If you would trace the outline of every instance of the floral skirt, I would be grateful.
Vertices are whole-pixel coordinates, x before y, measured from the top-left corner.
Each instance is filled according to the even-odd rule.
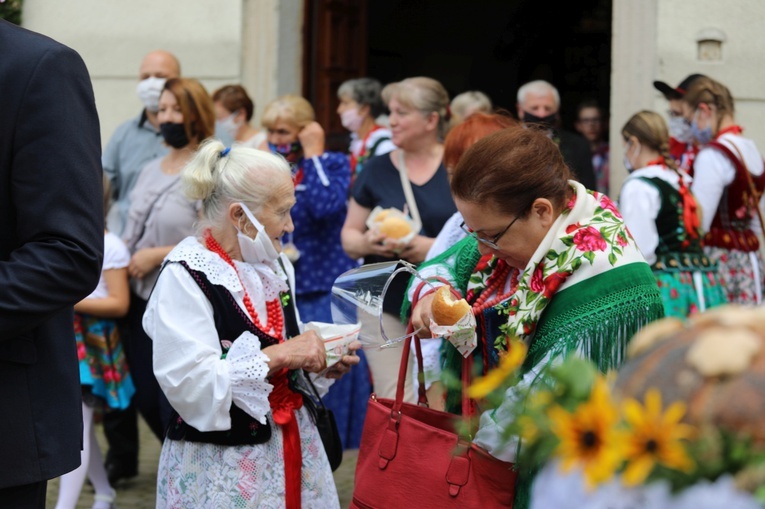
[[[717,272],[711,271],[671,271],[653,270],[662,298],[666,317],[684,318],[713,307],[728,303],[728,298],[723,285]]]
[[[710,259],[718,264],[720,279],[725,288],[728,299],[731,303],[736,303],[750,305],[756,305],[762,302],[763,283],[765,283],[762,257],[759,251],[753,253],[713,247],[706,247],[705,252]]]
[[[207,508],[232,508],[283,509],[285,505],[285,481],[282,433],[280,427],[272,425],[272,436],[268,442],[256,445],[228,446],[184,441],[164,440],[158,468],[157,493],[157,509]],[[302,455],[301,484],[302,508],[329,509],[339,508],[339,501],[331,469],[318,432],[304,407],[297,412]],[[269,413],[269,423],[273,422]]]
[[[90,394],[96,396],[104,401],[107,407],[114,409],[123,409],[128,406],[135,390],[127,365],[118,330],[113,320],[97,318],[92,316],[75,313],[74,325],[79,363],[80,379],[81,385],[88,387]]]

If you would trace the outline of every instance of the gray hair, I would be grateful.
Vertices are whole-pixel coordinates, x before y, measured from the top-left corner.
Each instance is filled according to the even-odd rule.
[[[450,106],[453,122],[455,124],[460,122],[470,115],[477,112],[492,113],[493,107],[490,98],[484,93],[480,91],[466,91],[455,96],[452,100]]]
[[[546,81],[542,80],[536,80],[527,83],[520,87],[517,93],[517,102],[522,105],[528,95],[541,95],[552,94],[555,103],[557,108],[560,108],[560,98],[558,90],[553,85]]]
[[[244,202],[255,215],[270,198],[275,188],[286,179],[291,179],[290,167],[285,159],[269,152],[236,145],[224,152],[225,146],[218,139],[209,139],[200,146],[195,156],[182,171],[181,177],[187,197],[192,200],[202,200],[202,217],[197,226],[199,231],[219,227],[224,224],[230,203]]]
[[[370,110],[370,116],[375,118],[385,112],[385,106],[382,100],[381,95],[382,84],[377,80],[372,78],[360,78],[348,80],[342,83],[338,89],[337,95],[339,99],[347,97],[359,104],[369,106]]]

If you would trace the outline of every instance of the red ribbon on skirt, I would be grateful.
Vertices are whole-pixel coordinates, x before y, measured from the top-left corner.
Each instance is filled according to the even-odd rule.
[[[274,420],[282,429],[283,437],[286,501],[286,509],[301,509],[301,477],[302,457],[299,428],[295,412],[303,406],[302,396],[288,388],[287,370],[283,369],[270,378],[274,388],[269,396],[269,400]]]

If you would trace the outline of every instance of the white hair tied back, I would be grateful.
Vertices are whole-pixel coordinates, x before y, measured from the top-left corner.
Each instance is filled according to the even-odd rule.
[[[269,199],[274,190],[278,185],[291,181],[291,175],[288,163],[280,156],[273,155],[269,152],[241,146],[225,147],[218,139],[209,139],[200,146],[195,156],[182,171],[182,179],[187,197],[192,200],[202,200],[203,217],[198,226],[201,231],[209,227],[215,228],[224,225],[229,204],[243,202],[256,214]]]

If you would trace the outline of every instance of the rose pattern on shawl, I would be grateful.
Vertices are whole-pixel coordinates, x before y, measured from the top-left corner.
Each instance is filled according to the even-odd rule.
[[[601,232],[590,226],[577,231],[572,240],[577,249],[584,252],[603,251],[607,248],[607,244]]]
[[[624,248],[630,246],[637,249],[633,238],[624,225],[621,215],[613,202],[605,195],[592,191],[587,191],[595,201],[594,211],[588,219],[573,222],[560,229],[565,233],[537,264],[527,267],[521,275],[518,290],[512,298],[498,309],[508,317],[508,323],[501,327],[503,334],[494,339],[494,348],[501,349],[506,343],[506,335],[511,336],[521,334],[526,337],[533,334],[542,312],[558,290],[572,274],[584,264],[594,265],[597,258],[605,256],[609,265],[613,267],[624,253]],[[560,214],[565,218],[577,203],[575,195]]]
[[[600,199],[600,205],[604,211],[605,210],[609,211],[614,214],[615,218],[622,219],[621,213],[617,208],[614,202],[606,195],[602,195]]]

